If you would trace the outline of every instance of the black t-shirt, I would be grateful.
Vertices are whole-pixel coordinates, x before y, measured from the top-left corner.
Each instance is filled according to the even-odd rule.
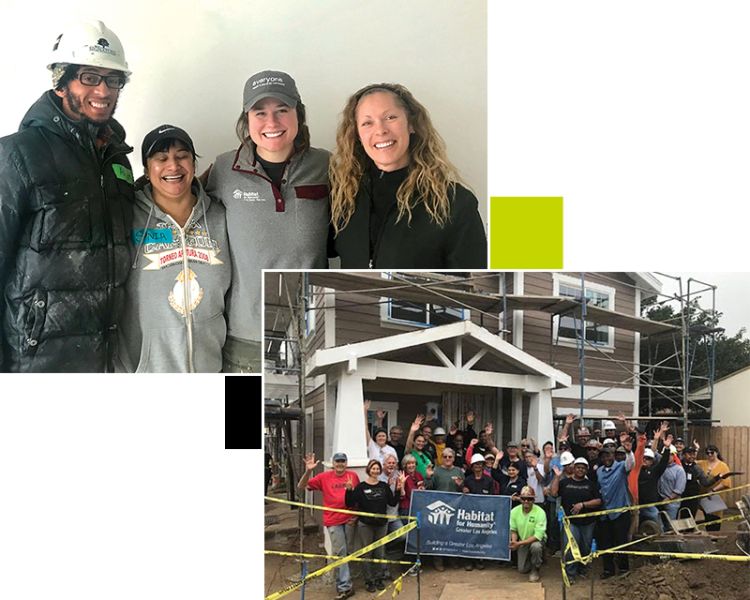
[[[600,492],[598,482],[587,479],[579,480],[570,477],[561,480],[559,484],[559,494],[564,512],[568,516],[572,515],[572,506],[580,502],[585,502],[593,499],[600,498]],[[595,517],[576,519],[573,522],[583,525],[588,524],[594,521]],[[599,511],[601,507],[593,508],[584,507],[580,514]]]
[[[468,488],[470,494],[487,494],[492,495],[494,492],[494,482],[492,478],[483,474],[481,479],[477,480],[474,474],[472,473],[464,478],[464,487]]]
[[[257,159],[272,182],[277,188],[281,188],[281,182],[285,168],[289,161],[286,161],[279,163],[270,162],[257,155]]]
[[[393,447],[397,454],[399,464],[399,468],[401,468],[401,462],[403,459],[405,452],[405,446],[402,444],[394,444],[390,441],[387,443]]]
[[[398,500],[387,483],[380,481],[373,485],[363,480],[352,490],[345,491],[345,500],[347,507],[357,508],[362,512],[368,512],[378,514],[385,514],[387,505],[395,506]],[[363,523],[371,525],[382,525],[386,523],[386,519],[381,519],[374,517],[370,517],[360,516],[359,518]]]

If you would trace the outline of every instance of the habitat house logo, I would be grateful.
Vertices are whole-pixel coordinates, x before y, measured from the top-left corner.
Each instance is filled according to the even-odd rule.
[[[426,506],[429,512],[427,517],[429,522],[436,525],[449,525],[452,518],[455,514],[456,510],[447,504],[441,501],[436,501],[431,504]]]

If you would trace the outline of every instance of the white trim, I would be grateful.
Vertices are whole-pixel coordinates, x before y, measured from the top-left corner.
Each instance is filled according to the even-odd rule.
[[[551,343],[563,347],[572,347],[577,348],[579,343],[577,339],[573,339],[568,337],[559,337],[558,332],[559,322],[560,316],[554,315],[552,321],[552,338]],[[561,283],[569,287],[580,289],[580,279],[559,273],[553,273],[553,296],[560,296],[560,285]],[[610,300],[608,309],[614,311],[616,306],[615,299],[615,288],[598,283],[585,281],[585,289],[607,294]],[[605,352],[614,350],[615,332],[613,326],[606,326],[608,342],[601,344],[596,344],[596,350],[601,350]],[[589,351],[596,351],[587,343],[584,348]],[[587,321],[587,323],[594,323],[594,321]]]
[[[524,370],[530,375],[541,375],[555,381],[556,385],[565,386],[571,385],[571,377],[565,373],[556,369],[473,323],[469,321],[462,321],[446,325],[403,333],[328,349],[318,349],[308,361],[308,375],[317,375],[327,367],[342,363],[349,363],[349,372],[353,372],[357,369],[356,360],[396,350],[410,348],[457,337],[466,336],[473,338],[487,348],[492,353]]]
[[[361,367],[360,376],[364,379],[374,379],[381,378],[398,379],[436,383],[445,383],[485,387],[521,389],[530,392],[537,392],[554,387],[555,382],[547,377],[536,375],[522,375],[471,370],[466,370],[459,367],[444,367],[423,365],[365,358],[359,361]]]
[[[370,411],[382,410],[386,412],[389,425],[386,431],[390,432],[390,428],[398,424],[398,413],[399,403],[397,402],[371,400]],[[364,394],[365,401],[368,395]]]
[[[609,411],[605,409],[597,409],[585,408],[586,419],[589,419],[589,417],[595,418],[602,417],[609,417]],[[566,415],[571,413],[572,409],[570,408],[558,407],[554,409],[554,414],[558,416]]]

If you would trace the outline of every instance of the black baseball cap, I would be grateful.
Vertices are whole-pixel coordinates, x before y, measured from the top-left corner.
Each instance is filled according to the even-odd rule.
[[[188,133],[184,130],[178,127],[166,123],[155,128],[146,135],[143,141],[141,150],[143,166],[146,166],[147,159],[154,153],[154,148],[161,142],[168,139],[174,139],[183,142],[191,152],[195,159],[196,154],[193,142]]]

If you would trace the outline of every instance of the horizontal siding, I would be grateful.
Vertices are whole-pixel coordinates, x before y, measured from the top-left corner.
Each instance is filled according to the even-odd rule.
[[[578,348],[552,344],[552,315],[536,311],[524,311],[524,324],[523,349],[533,356],[550,364],[572,376],[573,385],[580,385]],[[595,385],[603,385],[607,383],[616,387],[633,387],[631,382],[620,383],[629,378],[628,373],[623,367],[631,371],[635,347],[635,336],[633,332],[615,328],[615,348],[613,352],[601,352],[590,348],[586,348],[586,380]],[[627,277],[619,272],[603,276],[592,274],[586,274],[586,281],[606,285],[615,289],[615,310],[629,314],[635,314],[635,293],[633,288],[626,285]],[[553,277],[551,273],[534,273],[525,273],[524,295],[553,295]],[[578,279],[581,273],[565,273],[565,275]],[[605,358],[605,356],[626,364],[620,365]],[[613,282],[609,277],[618,280]],[[592,358],[605,360],[589,360]]]
[[[327,460],[331,457],[324,457],[324,450],[325,418],[325,387],[324,385],[309,393],[305,398],[305,406],[308,408],[313,407],[313,442],[312,447],[317,460]]]

